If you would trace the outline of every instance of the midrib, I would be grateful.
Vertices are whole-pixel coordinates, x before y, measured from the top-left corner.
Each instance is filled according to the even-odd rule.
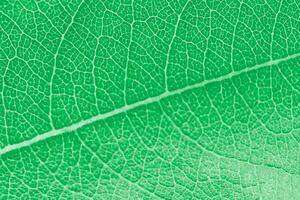
[[[88,119],[84,120],[63,128],[47,132],[25,141],[15,144],[9,145],[5,147],[0,150],[0,155],[7,153],[14,150],[29,146],[40,141],[45,140],[51,137],[65,133],[74,131],[82,127],[93,123],[97,121],[105,119],[127,111],[129,111],[138,107],[141,106],[160,101],[162,99],[173,96],[173,95],[180,94],[186,91],[192,90],[196,88],[199,88],[211,83],[218,82],[237,76],[241,74],[260,69],[266,67],[278,64],[278,63],[290,60],[295,58],[300,57],[300,53],[296,53],[298,54],[291,55],[284,58],[279,59],[270,61],[250,67],[237,71],[232,72],[223,76],[213,79],[204,81],[200,83],[198,83],[172,91],[165,92],[157,96],[146,99],[135,103],[130,105],[127,105],[109,112],[102,114],[97,115]]]

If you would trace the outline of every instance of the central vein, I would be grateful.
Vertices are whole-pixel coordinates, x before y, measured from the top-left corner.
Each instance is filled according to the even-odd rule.
[[[114,110],[106,113],[97,115],[88,119],[84,120],[63,128],[55,130],[50,131],[37,136],[31,139],[15,144],[9,145],[1,149],[0,150],[0,156],[11,151],[25,147],[54,136],[62,134],[67,132],[71,132],[76,130],[82,127],[93,123],[97,121],[105,119],[136,108],[145,105],[160,101],[160,100],[194,89],[199,88],[211,83],[218,82],[237,76],[241,74],[278,64],[285,61],[299,57],[300,57],[300,53],[298,53],[287,57],[275,60],[260,64],[247,68],[237,71],[232,72],[220,77],[208,80],[198,83],[179,89],[165,92],[157,96],[146,99]]]

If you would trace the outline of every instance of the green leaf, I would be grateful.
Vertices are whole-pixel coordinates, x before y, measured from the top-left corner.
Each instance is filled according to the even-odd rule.
[[[133,0],[129,1],[65,0],[36,1],[32,0],[6,0],[0,2],[0,97],[0,199],[202,199],[300,199],[300,1],[266,0]]]

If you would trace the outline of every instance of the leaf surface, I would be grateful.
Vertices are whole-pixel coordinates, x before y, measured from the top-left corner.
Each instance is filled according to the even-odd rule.
[[[208,1],[184,0],[173,1],[165,0],[104,1],[88,0],[55,0],[47,1],[7,0],[0,3],[1,32],[0,69],[0,199],[300,199],[300,5],[298,1],[252,0],[220,0]]]

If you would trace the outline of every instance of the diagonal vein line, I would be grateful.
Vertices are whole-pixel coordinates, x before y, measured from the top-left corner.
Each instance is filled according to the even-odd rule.
[[[138,107],[156,102],[158,102],[163,99],[170,97],[174,95],[180,94],[187,91],[205,86],[211,83],[218,82],[237,76],[241,74],[257,70],[263,68],[278,64],[282,62],[290,60],[295,58],[300,57],[300,52],[286,57],[270,61],[237,71],[232,72],[220,77],[208,80],[198,83],[179,89],[172,91],[168,91],[161,94],[160,95],[143,100],[130,105],[127,105],[109,112],[102,114],[97,115],[88,119],[78,122],[66,127],[59,129],[50,131],[37,136],[31,139],[15,144],[9,145],[1,149],[0,150],[0,156],[11,151],[22,148],[47,139],[51,137],[59,135],[67,132],[71,132],[76,130],[82,127],[93,123],[97,121],[105,119],[119,114],[125,112],[129,111]]]

